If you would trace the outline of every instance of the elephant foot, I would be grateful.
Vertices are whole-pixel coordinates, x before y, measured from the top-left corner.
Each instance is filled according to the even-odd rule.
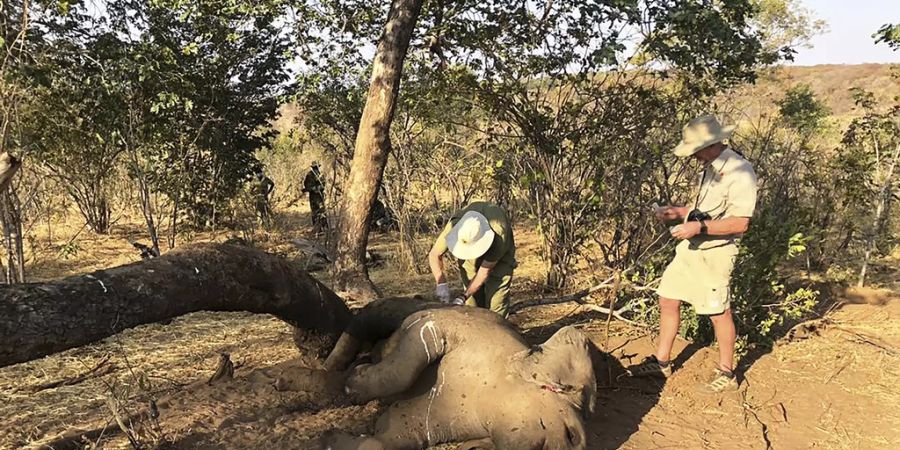
[[[482,439],[472,440],[461,443],[455,450],[494,450],[495,448],[491,439],[489,438],[484,438]]]
[[[386,446],[377,439],[369,436],[356,436],[340,431],[329,431],[321,438],[321,448],[324,450],[388,450]]]
[[[346,378],[346,374],[339,372],[329,372],[321,370],[302,368],[291,368],[283,371],[275,382],[275,389],[279,391],[297,391],[319,393],[331,396],[338,396],[343,394],[343,388]]]

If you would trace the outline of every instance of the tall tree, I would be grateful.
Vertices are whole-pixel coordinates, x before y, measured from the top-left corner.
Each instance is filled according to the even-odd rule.
[[[136,181],[151,240],[157,248],[156,218],[151,207],[152,190],[171,198],[170,246],[174,240],[175,223],[182,214],[200,226],[215,222],[217,210],[236,194],[258,164],[253,154],[270,140],[269,132],[263,131],[277,112],[279,96],[287,81],[291,45],[289,1],[250,2],[242,0],[188,2],[180,1],[121,0],[94,4],[73,3],[56,22],[47,21],[41,58],[32,63],[31,83],[36,86],[44,106],[36,117],[32,140],[36,143],[37,155],[65,185],[89,224],[96,232],[106,232],[110,219],[107,182],[119,167],[118,160],[125,153],[129,175]]]
[[[889,225],[888,220],[898,183],[900,159],[900,104],[896,102],[881,108],[873,94],[855,87],[853,92],[856,103],[864,112],[863,116],[853,120],[844,135],[843,143],[845,147],[839,158],[839,182],[846,186],[856,208],[862,207],[864,246],[857,286],[865,286],[870,261],[875,255]],[[876,44],[885,43],[895,51],[900,49],[900,25],[885,24],[873,35]],[[897,83],[900,79],[900,73],[893,73],[891,82]]]
[[[838,184],[844,186],[850,200],[846,208],[859,214],[864,244],[861,264],[857,285],[865,286],[870,261],[878,252],[880,243],[885,242],[885,233],[889,228],[889,212],[897,189],[900,160],[900,103],[880,108],[871,92],[855,89],[856,103],[863,109],[864,115],[852,122],[844,135],[844,148],[838,159],[838,166],[834,169],[839,173]]]
[[[2,222],[3,240],[7,253],[7,266],[4,271],[7,283],[24,282],[25,278],[22,214],[19,198],[11,179],[20,165],[10,152],[21,155],[25,151],[26,144],[22,138],[23,132],[27,127],[28,121],[25,117],[33,104],[33,94],[23,69],[33,57],[34,43],[40,40],[41,32],[35,33],[33,22],[36,16],[41,17],[42,7],[34,5],[28,0],[13,0],[0,2],[0,159],[0,167],[13,170],[3,172],[7,175],[0,186],[0,222]]]
[[[399,93],[403,65],[414,29],[424,0],[393,0],[377,48],[373,64],[369,91],[359,127],[347,184],[348,188],[344,194],[336,229],[336,253],[335,257],[336,287],[339,291],[348,291],[353,296],[360,299],[372,299],[378,296],[377,290],[370,280],[365,262],[365,254],[368,241],[368,225],[372,207],[380,185],[391,147],[390,130]]]

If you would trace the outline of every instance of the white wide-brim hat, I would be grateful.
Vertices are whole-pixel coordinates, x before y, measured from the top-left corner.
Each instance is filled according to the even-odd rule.
[[[454,225],[447,236],[446,241],[448,247],[453,256],[462,260],[474,260],[484,255],[490,247],[493,241],[495,234],[491,228],[488,219],[483,215],[474,211],[469,211]]]
[[[713,115],[704,115],[691,120],[683,129],[683,136],[681,142],[672,150],[675,155],[679,157],[688,157],[708,146],[731,138],[731,137],[736,126],[729,126],[723,127]]]

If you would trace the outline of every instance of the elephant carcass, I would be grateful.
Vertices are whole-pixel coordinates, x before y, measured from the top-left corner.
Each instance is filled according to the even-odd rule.
[[[387,329],[392,330],[378,362],[354,366],[347,376],[345,389],[356,401],[365,402],[374,399],[395,400],[377,420],[374,435],[354,438],[336,435],[325,437],[323,447],[335,450],[358,449],[419,449],[446,442],[476,442],[470,448],[490,448],[516,450],[545,449],[582,449],[586,446],[583,419],[593,410],[596,388],[588,338],[572,326],[561,329],[542,345],[530,348],[511,324],[492,311],[469,307],[445,307],[433,308],[391,300],[371,305],[356,316],[341,342],[353,341],[354,345],[338,345],[329,358],[333,369],[342,369],[335,361],[349,361],[348,353],[359,349],[359,343],[383,336]]]

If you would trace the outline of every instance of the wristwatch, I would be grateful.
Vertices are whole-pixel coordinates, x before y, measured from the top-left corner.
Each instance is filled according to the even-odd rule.
[[[701,226],[700,231],[700,235],[707,235],[708,231],[708,227],[705,221],[703,220],[699,220]]]

